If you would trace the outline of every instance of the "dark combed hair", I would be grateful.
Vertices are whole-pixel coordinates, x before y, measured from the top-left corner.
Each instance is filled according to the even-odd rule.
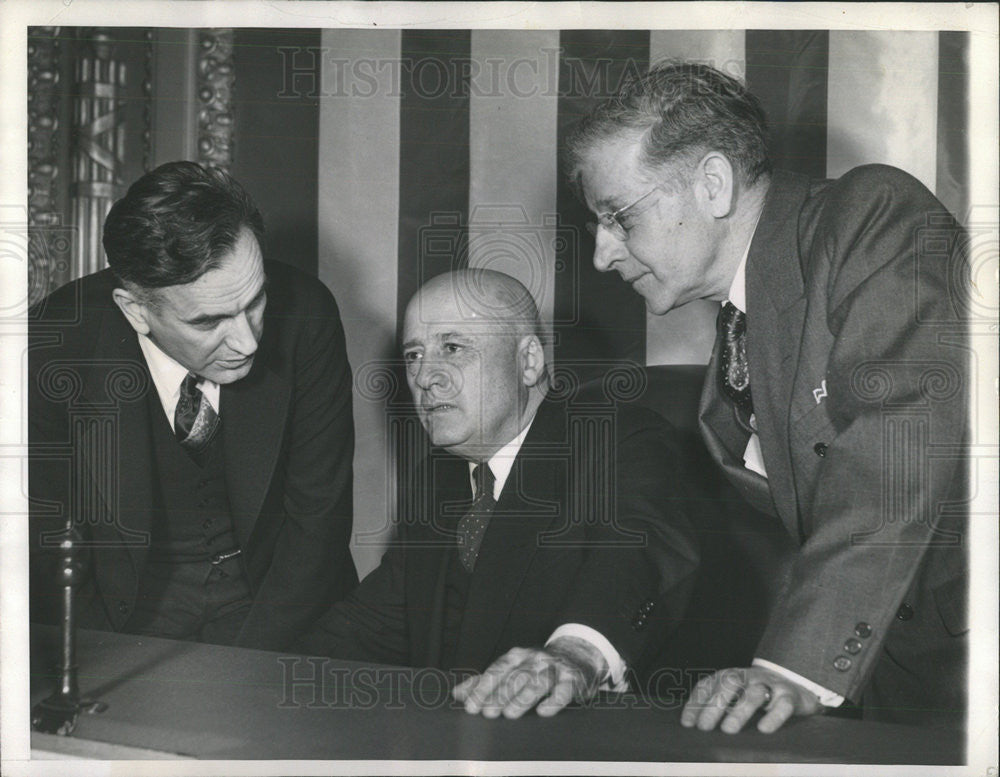
[[[263,219],[252,199],[241,185],[225,172],[185,161],[165,163],[138,179],[111,208],[104,224],[103,243],[110,267],[122,283],[145,289],[154,289],[192,282],[218,265],[222,257],[234,247],[243,228],[248,228],[262,246],[264,233]]]
[[[712,150],[722,152],[749,186],[772,170],[768,150],[766,116],[758,100],[737,80],[707,65],[669,60],[654,65],[643,75],[631,78],[623,84],[618,94],[601,104],[577,125],[567,140],[563,155],[571,182],[578,186],[579,170],[585,155],[598,144],[628,131],[641,135],[643,161],[650,170],[679,163],[690,168],[706,153]]]

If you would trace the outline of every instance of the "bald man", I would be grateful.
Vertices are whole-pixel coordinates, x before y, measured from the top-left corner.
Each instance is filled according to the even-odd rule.
[[[516,718],[531,708],[546,716],[603,688],[623,690],[634,671],[640,674],[684,609],[699,556],[685,505],[681,459],[668,426],[658,415],[608,399],[583,411],[549,397],[549,378],[536,304],[527,290],[511,277],[493,271],[468,270],[440,275],[421,287],[405,313],[402,352],[417,414],[434,448],[423,462],[401,462],[416,468],[408,511],[398,516],[397,535],[378,566],[347,599],[332,606],[299,645],[303,653],[473,673],[452,691],[468,712]]]

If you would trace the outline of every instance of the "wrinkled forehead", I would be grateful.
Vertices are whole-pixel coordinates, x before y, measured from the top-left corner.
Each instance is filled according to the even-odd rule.
[[[632,199],[635,190],[657,183],[658,173],[648,168],[643,160],[641,136],[635,133],[622,133],[593,142],[582,156],[575,175],[577,185],[588,206],[598,212],[617,210]]]

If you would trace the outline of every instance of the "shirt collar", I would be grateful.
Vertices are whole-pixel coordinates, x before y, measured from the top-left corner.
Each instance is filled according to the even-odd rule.
[[[727,301],[731,303],[741,312],[745,314],[747,312],[746,295],[746,268],[749,252],[759,219],[759,215],[756,223],[743,253],[730,288]]]
[[[507,479],[512,469],[515,460],[535,417],[534,414],[517,436],[503,446],[486,462],[495,478],[493,492],[494,500],[498,500]],[[477,462],[469,461],[469,468],[470,483],[475,494],[475,484],[472,474]]]
[[[138,334],[139,344],[165,413],[172,427],[177,403],[179,399],[181,385],[188,372],[186,368],[164,352],[146,335]],[[220,385],[203,377],[197,385],[217,413],[219,412],[220,398]]]

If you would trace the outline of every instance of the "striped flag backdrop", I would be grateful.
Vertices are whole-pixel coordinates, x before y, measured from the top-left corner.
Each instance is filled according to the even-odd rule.
[[[715,305],[694,303],[661,317],[647,315],[642,300],[614,274],[597,274],[590,262],[594,243],[583,227],[589,216],[567,187],[556,152],[573,123],[629,74],[667,57],[707,62],[743,80],[762,101],[771,121],[777,164],[818,177],[835,176],[858,164],[878,162],[899,166],[925,183],[961,220],[968,209],[967,86],[967,34],[959,32],[751,31],[659,31],[327,30],[322,35],[318,194],[319,274],[341,303],[351,360],[356,372],[394,357],[401,314],[410,296],[425,279],[456,266],[492,267],[517,276],[533,291],[554,331],[554,358],[583,365],[622,358],[643,364],[705,363],[714,337]],[[360,391],[356,397],[356,534],[366,538],[354,548],[362,575],[377,563],[390,522],[392,483],[384,404]]]

